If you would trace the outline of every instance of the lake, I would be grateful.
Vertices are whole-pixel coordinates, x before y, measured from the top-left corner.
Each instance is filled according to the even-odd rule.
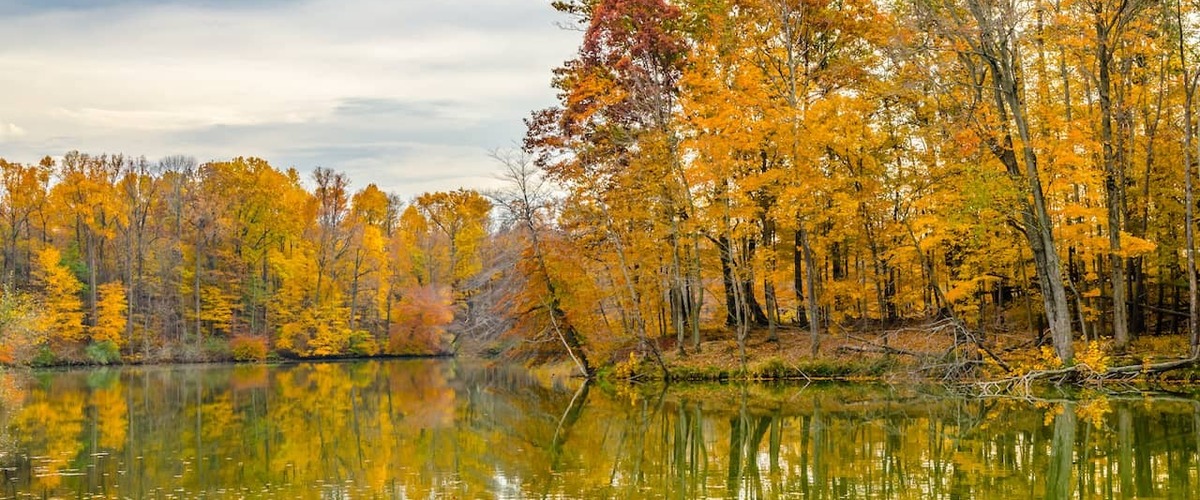
[[[870,384],[714,384],[658,386],[583,385],[573,380],[541,380],[518,368],[475,368],[454,360],[381,360],[323,363],[112,368],[6,374],[0,380],[0,460],[3,497],[125,497],[520,498],[1065,498],[1186,498],[1200,492],[1200,400],[1188,395],[1125,393],[1111,394],[1046,392],[1035,399],[962,397],[943,388]]]

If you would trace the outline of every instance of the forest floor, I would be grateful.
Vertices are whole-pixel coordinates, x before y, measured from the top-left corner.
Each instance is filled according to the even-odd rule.
[[[994,331],[976,344],[973,338],[955,334],[949,322],[938,322],[885,330],[876,328],[844,329],[822,332],[818,354],[813,356],[810,332],[796,327],[779,327],[776,341],[769,340],[766,328],[750,330],[745,343],[745,366],[742,362],[733,329],[706,330],[698,352],[687,341],[682,355],[671,338],[659,343],[663,359],[672,380],[717,380],[736,379],[759,380],[860,380],[962,382],[1028,382],[1034,380],[1087,382],[1147,380],[1200,381],[1200,373],[1195,364],[1181,363],[1189,349],[1183,335],[1144,336],[1135,340],[1124,353],[1113,353],[1111,340],[1075,341],[1075,366],[1063,367],[1048,346],[1038,346],[1029,331]],[[636,349],[628,361],[618,361],[610,373],[618,378],[661,379],[664,373],[651,356],[636,356]],[[1168,364],[1181,366],[1156,369]]]

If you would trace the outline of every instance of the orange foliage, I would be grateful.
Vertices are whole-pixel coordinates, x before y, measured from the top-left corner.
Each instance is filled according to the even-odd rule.
[[[396,307],[396,323],[391,326],[387,350],[387,354],[410,355],[439,354],[447,352],[449,347],[446,337],[446,328],[454,319],[451,297],[448,289],[444,287],[422,286],[408,290]]]
[[[260,362],[265,360],[268,352],[266,340],[260,337],[242,336],[236,336],[230,340],[230,350],[234,359],[240,361],[253,361]]]

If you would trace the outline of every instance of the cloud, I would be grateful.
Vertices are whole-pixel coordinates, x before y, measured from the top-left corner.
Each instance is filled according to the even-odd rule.
[[[25,130],[17,125],[12,123],[7,123],[1,120],[0,121],[0,142],[4,142],[14,140],[22,137],[26,135]]]
[[[8,158],[26,162],[72,149],[94,152],[117,151],[153,157],[183,152],[204,159],[251,155],[306,171],[318,165],[347,171],[357,183],[389,184],[403,194],[415,194],[417,185],[439,190],[487,184],[493,166],[485,151],[521,138],[523,116],[555,102],[549,83],[551,69],[571,56],[579,34],[557,29],[558,16],[545,3],[530,0],[364,1],[104,0],[19,0],[0,9],[0,107],[19,128],[0,128]]]

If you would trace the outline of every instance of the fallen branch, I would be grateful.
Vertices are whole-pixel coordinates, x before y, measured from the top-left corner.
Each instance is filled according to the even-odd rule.
[[[930,353],[924,353],[902,349],[890,346],[884,345],[854,336],[848,335],[849,338],[867,345],[857,346],[844,345],[839,347],[837,351],[868,353],[876,353],[905,355],[919,358],[932,357],[936,357],[938,354]]]
[[[1192,357],[1178,360],[1148,365],[1130,365],[1110,368],[1104,373],[1109,374],[1144,374],[1149,375],[1162,373],[1195,365],[1200,359],[1200,357]]]
[[[1027,393],[1034,382],[1052,381],[1057,384],[1070,381],[1098,383],[1128,379],[1138,375],[1155,375],[1175,370],[1195,366],[1200,360],[1200,356],[1153,364],[1129,365],[1108,368],[1102,372],[1097,371],[1088,365],[1083,363],[1064,368],[1044,370],[1033,370],[1025,374],[996,380],[980,382],[976,385],[986,392],[1008,392],[1015,388],[1020,388]]]

